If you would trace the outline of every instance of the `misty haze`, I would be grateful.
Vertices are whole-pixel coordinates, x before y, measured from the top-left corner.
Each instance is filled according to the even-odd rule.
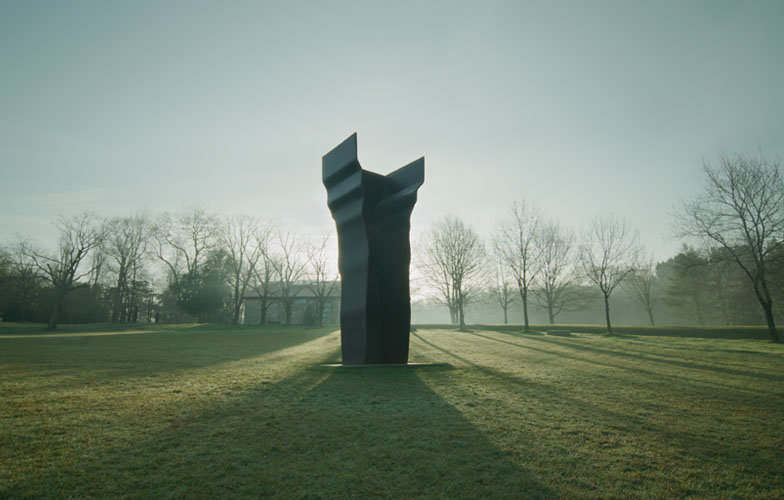
[[[784,98],[784,2],[457,1],[333,2],[204,1],[50,2],[0,1],[0,418],[0,498],[783,498],[784,323]],[[358,161],[338,155],[322,184],[322,156],[356,132]],[[348,324],[367,335],[354,343],[372,362],[355,363],[346,357]],[[394,364],[379,354],[394,324],[400,326]],[[406,165],[408,178],[389,174]]]

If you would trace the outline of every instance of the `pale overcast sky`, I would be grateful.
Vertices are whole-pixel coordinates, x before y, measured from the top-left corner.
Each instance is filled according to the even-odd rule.
[[[310,233],[333,227],[321,181],[321,156],[353,132],[358,132],[360,162],[366,169],[385,174],[423,155],[427,177],[412,219],[415,233],[449,212],[464,218],[486,234],[514,200],[527,199],[576,230],[600,213],[624,215],[659,259],[671,256],[681,244],[671,238],[671,214],[678,201],[696,190],[703,160],[715,160],[722,151],[784,156],[784,11],[783,1],[445,1],[280,1],[0,1],[0,243],[12,241],[16,233],[53,243],[52,219],[88,210],[105,215],[127,214],[145,208],[155,213],[196,203],[219,212],[283,217]]]

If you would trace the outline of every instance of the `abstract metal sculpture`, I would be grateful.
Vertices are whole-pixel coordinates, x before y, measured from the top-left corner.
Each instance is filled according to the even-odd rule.
[[[419,159],[385,176],[361,169],[358,158],[356,132],[322,158],[322,179],[328,194],[328,205],[338,228],[339,268],[341,276],[341,333],[342,361],[344,365],[371,364],[406,364],[408,359],[411,310],[409,284],[410,242],[410,216],[417,199],[417,191],[424,181],[424,158]]]

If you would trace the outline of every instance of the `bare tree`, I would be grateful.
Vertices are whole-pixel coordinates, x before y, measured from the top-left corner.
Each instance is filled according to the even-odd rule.
[[[326,304],[329,298],[337,291],[338,273],[334,264],[330,258],[329,251],[330,233],[325,233],[317,243],[309,243],[307,249],[307,256],[309,267],[309,289],[314,294],[317,303],[316,322],[319,327],[323,326],[323,320]]]
[[[11,272],[11,267],[12,263],[11,252],[8,248],[4,246],[0,246],[0,284],[4,284],[8,280],[10,280]]]
[[[156,243],[155,248],[156,256],[167,266],[170,282],[177,283],[183,274],[192,275],[197,271],[199,266],[206,258],[207,254],[215,245],[218,232],[218,221],[216,216],[207,212],[203,208],[196,206],[178,214],[165,213],[156,220],[153,234]]]
[[[274,259],[276,276],[279,282],[278,284],[279,298],[284,310],[286,325],[291,324],[291,320],[294,300],[297,292],[295,285],[304,276],[306,269],[306,264],[302,258],[300,245],[297,233],[283,226],[278,226],[276,231],[279,254],[278,258]]]
[[[93,250],[90,255],[90,265],[91,272],[88,278],[89,286],[93,287],[99,285],[101,282],[101,278],[105,276],[104,272],[108,266],[107,265],[107,254],[104,248],[104,243]]]
[[[533,289],[533,295],[535,303],[547,310],[550,324],[554,324],[557,316],[563,311],[569,309],[580,308],[586,301],[586,295],[578,285],[578,273],[576,268],[575,243],[573,233],[565,229],[557,222],[553,220],[540,222],[535,237],[537,242],[539,262],[539,286]]]
[[[279,266],[276,255],[273,252],[271,247],[274,228],[273,224],[267,224],[259,227],[255,235],[256,241],[256,246],[260,252],[260,258],[254,270],[253,280],[250,284],[258,296],[260,303],[260,324],[266,324],[266,318],[273,292],[273,280]]]
[[[10,291],[11,287],[11,282],[13,278],[11,270],[11,261],[10,252],[4,247],[0,245],[0,321],[2,321],[3,310],[6,308],[8,303],[12,300],[13,292]]]
[[[495,282],[490,290],[490,294],[502,309],[504,314],[504,324],[508,324],[508,310],[510,306],[514,301],[514,295],[513,284],[507,276],[505,267],[501,263],[497,263],[495,270]]]
[[[262,254],[263,248],[257,245],[258,240],[257,235],[259,228],[259,220],[246,215],[235,215],[224,220],[220,232],[219,241],[227,256],[227,260],[230,271],[228,275],[230,288],[232,292],[231,317],[232,324],[238,324],[243,297],[254,275]]]
[[[41,275],[34,259],[25,250],[26,244],[19,244],[6,253],[4,261],[9,272],[8,279],[14,287],[19,303],[22,323],[27,321],[27,313],[39,293],[40,289]]]
[[[459,323],[460,328],[465,328],[465,307],[470,301],[474,293],[480,288],[485,254],[484,245],[475,230],[456,217],[447,216],[434,224],[426,236],[422,256],[421,270],[428,283],[437,290],[440,297],[449,309],[453,323]]]
[[[771,257],[784,243],[784,186],[778,161],[770,161],[761,154],[757,157],[743,156],[721,156],[717,167],[704,163],[705,183],[700,194],[694,199],[684,203],[677,219],[678,235],[706,239],[722,246],[751,282],[756,297],[764,313],[772,342],[780,342],[773,314],[773,302],[769,288],[769,274],[772,266]]]
[[[47,253],[34,248],[29,242],[21,242],[22,252],[31,259],[42,275],[52,285],[53,299],[53,309],[48,324],[48,330],[56,330],[63,302],[67,295],[78,288],[88,285],[79,281],[91,273],[93,269],[83,269],[82,264],[90,253],[103,242],[105,231],[104,227],[93,214],[86,213],[69,218],[60,218],[56,224],[59,231],[58,253]]]
[[[96,255],[106,254],[111,260],[110,269],[116,277],[111,318],[111,322],[124,322],[131,321],[136,305],[138,282],[137,277],[144,259],[147,255],[148,246],[151,238],[152,228],[149,217],[144,212],[137,215],[111,218],[107,222],[107,236],[100,250]],[[96,257],[93,268],[95,276],[100,273],[101,257]]]
[[[623,286],[626,289],[633,301],[645,309],[648,315],[651,325],[655,326],[654,313],[654,309],[658,300],[659,282],[656,272],[656,264],[651,256],[646,263],[636,265],[634,270],[628,277]]]
[[[541,220],[541,214],[539,210],[523,201],[519,203],[514,203],[508,215],[499,222],[493,239],[494,251],[511,273],[515,280],[522,303],[523,309],[524,330],[529,331],[528,299],[529,293],[540,271],[540,265],[536,243],[536,233]]]
[[[599,288],[603,296],[608,334],[612,334],[609,299],[615,288],[627,278],[634,270],[638,250],[637,237],[631,231],[625,221],[616,217],[608,216],[596,218],[591,224],[584,237],[584,241],[580,251],[580,261],[586,276],[588,280]]]

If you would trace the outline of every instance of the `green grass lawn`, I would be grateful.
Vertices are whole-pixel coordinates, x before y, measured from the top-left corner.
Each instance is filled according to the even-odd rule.
[[[443,328],[419,328],[412,336],[411,361],[434,364],[414,367],[321,367],[340,358],[337,332],[280,327],[235,327],[211,325],[165,325],[127,328],[67,327],[55,333],[40,332],[40,326],[0,324],[0,498],[554,498],[784,498],[784,346],[757,339],[710,338],[630,328],[611,338],[571,327],[573,337],[556,337],[499,327],[474,327],[465,333]]]

